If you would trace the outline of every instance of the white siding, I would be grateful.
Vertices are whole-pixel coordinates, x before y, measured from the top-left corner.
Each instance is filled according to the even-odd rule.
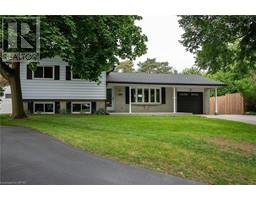
[[[27,68],[25,63],[21,64],[20,76],[21,78],[21,83],[23,99],[82,99],[89,99],[93,100],[104,99],[106,98],[106,73],[102,73],[101,79],[101,83],[97,84],[96,82],[92,82],[84,80],[66,80],[66,65],[68,64],[63,61],[58,57],[50,59],[45,59],[41,60],[40,64],[41,66],[48,65],[48,66],[53,65],[60,65],[60,80],[27,80],[26,69]]]

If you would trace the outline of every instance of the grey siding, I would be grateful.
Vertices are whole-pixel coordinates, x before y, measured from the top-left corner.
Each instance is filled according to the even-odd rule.
[[[22,92],[23,94],[23,99],[59,99],[59,100],[63,99],[69,100],[67,99],[88,100],[104,100],[106,97],[106,74],[102,73],[101,79],[101,83],[97,84],[96,82],[92,82],[84,80],[66,80],[66,66],[67,64],[58,57],[50,59],[45,59],[41,60],[40,65],[45,66],[60,65],[60,80],[27,80],[26,73],[27,68],[25,63],[22,64],[20,72]]]
[[[164,104],[132,104],[132,112],[172,112],[173,110],[173,103],[172,92],[172,88],[166,88],[166,103]],[[114,89],[114,111],[117,112],[128,112],[129,110],[129,104],[125,104],[125,87],[123,86],[115,86]]]

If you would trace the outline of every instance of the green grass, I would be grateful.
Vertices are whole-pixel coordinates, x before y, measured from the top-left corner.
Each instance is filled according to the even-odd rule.
[[[48,134],[76,147],[92,152],[98,155],[109,157],[132,165],[136,165],[160,171],[169,174],[207,183],[216,184],[256,184],[256,126],[242,123],[215,119],[209,119],[197,116],[95,116],[73,115],[35,115],[23,120],[11,120],[7,115],[0,115],[0,124],[5,125],[30,127]]]

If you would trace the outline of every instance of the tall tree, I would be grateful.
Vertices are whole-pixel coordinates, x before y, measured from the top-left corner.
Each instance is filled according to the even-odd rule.
[[[158,62],[157,63],[156,58],[151,59],[147,58],[147,60],[143,62],[139,62],[138,65],[139,67],[138,72],[155,73],[164,73],[177,74],[177,69],[176,71],[173,67],[169,66],[169,63],[167,62]]]
[[[179,24],[185,31],[180,42],[186,47],[186,49],[196,55],[196,65],[202,69],[206,69],[210,72],[215,72],[219,70],[228,71],[231,66],[241,73],[247,73],[248,70],[256,70],[256,16],[206,16],[180,16]]]
[[[133,61],[129,60],[125,60],[127,61],[123,61],[119,63],[115,69],[115,71],[128,72],[133,72],[135,71]]]
[[[141,28],[135,25],[136,20],[141,20],[142,18],[138,16],[40,16],[40,53],[41,59],[47,57],[61,56],[71,66],[74,73],[79,74],[81,78],[93,81],[97,81],[102,71],[107,71],[117,64],[119,59],[128,59],[132,60],[139,56],[143,55],[146,51],[146,44],[147,38],[142,32]],[[0,72],[8,81],[10,83],[12,95],[13,118],[22,118],[26,117],[23,107],[22,100],[22,96],[19,73],[20,69],[20,63],[16,62],[12,63],[3,62],[2,58],[0,58]]]

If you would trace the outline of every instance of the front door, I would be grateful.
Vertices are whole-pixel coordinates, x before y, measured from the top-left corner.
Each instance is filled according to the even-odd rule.
[[[109,111],[113,111],[114,109],[114,105],[113,98],[114,100],[113,95],[113,88],[107,88],[107,98],[106,102],[107,110]]]

